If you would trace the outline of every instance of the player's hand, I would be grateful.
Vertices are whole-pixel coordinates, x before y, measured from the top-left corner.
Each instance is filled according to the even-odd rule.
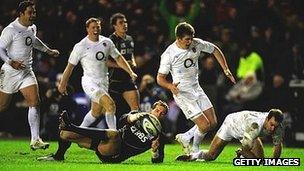
[[[128,119],[129,122],[132,123],[136,121],[141,117],[145,115],[147,113],[137,113],[135,114],[129,114]]]
[[[60,53],[57,49],[51,49],[46,52],[51,56],[56,57],[57,57],[61,54]]]
[[[225,76],[229,78],[231,82],[235,84],[236,83],[235,79],[232,74],[230,70],[229,69],[225,69],[224,72]]]
[[[153,141],[152,140],[151,148],[152,152],[156,152],[157,151],[160,144],[159,141],[159,136],[158,138]]]
[[[13,68],[17,70],[21,70],[25,69],[26,65],[25,67],[25,64],[23,64],[23,61],[19,61],[11,60],[9,63],[12,67]]]
[[[67,86],[60,83],[58,87],[58,91],[63,95],[68,95],[66,87]]]
[[[136,73],[132,72],[130,75],[130,76],[133,82],[134,81],[138,78],[136,77],[138,77]]]
[[[176,83],[172,83],[169,87],[169,90],[175,95],[177,95],[179,91],[179,89],[177,87],[180,82]]]

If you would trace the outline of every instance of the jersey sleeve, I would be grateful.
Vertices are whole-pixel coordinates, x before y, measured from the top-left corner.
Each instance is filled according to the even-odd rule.
[[[111,57],[115,59],[115,58],[119,58],[117,57],[121,55],[117,48],[115,46],[112,40],[108,39],[110,40],[110,53],[109,53]]]
[[[215,46],[214,44],[207,41],[206,41],[199,39],[195,39],[199,42],[200,46],[200,50],[202,51],[210,54],[213,53]]]
[[[117,127],[121,128],[126,125],[129,125],[127,118],[128,118],[129,113],[127,114],[125,114],[120,117],[118,124],[119,126]]]
[[[76,44],[73,49],[70,55],[68,62],[74,65],[77,65],[79,62],[81,58],[81,46],[78,44]]]
[[[0,38],[0,48],[6,49],[12,42],[13,41],[14,33],[14,32],[12,28],[6,27],[2,32]]]
[[[171,67],[170,56],[168,51],[166,51],[161,55],[160,66],[158,72],[158,73],[165,74],[167,75],[169,72]]]

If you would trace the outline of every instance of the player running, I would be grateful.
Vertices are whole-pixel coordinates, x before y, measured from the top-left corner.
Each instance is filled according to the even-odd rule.
[[[37,29],[36,24],[33,24],[36,18],[36,11],[35,4],[30,1],[23,1],[19,3],[17,10],[19,17],[17,18],[6,27],[3,30],[0,37],[0,56],[4,63],[1,68],[0,75],[0,112],[4,111],[9,105],[11,101],[13,93],[20,91],[25,99],[29,107],[28,114],[28,119],[31,135],[31,140],[30,147],[32,150],[41,149],[45,149],[49,147],[49,143],[43,142],[39,134],[40,130],[40,111],[39,104],[40,102],[38,84],[34,73],[32,67],[33,60],[32,53],[33,48],[46,53],[51,56],[57,57],[59,54],[58,50],[48,48],[36,35]]]
[[[127,72],[134,81],[138,77],[132,70],[129,65],[124,58],[115,47],[111,39],[105,37],[100,35],[101,29],[101,23],[99,19],[95,18],[91,18],[86,21],[87,36],[74,46],[73,50],[70,55],[68,63],[65,69],[61,80],[58,88],[59,92],[63,94],[67,94],[67,84],[70,77],[75,66],[80,62],[83,69],[83,74],[81,83],[84,91],[91,99],[91,109],[85,116],[83,121],[80,126],[87,127],[91,125],[96,119],[104,114],[107,124],[110,129],[116,129],[116,119],[115,114],[116,108],[114,102],[108,93],[108,86],[109,82],[108,73],[108,68],[106,62],[110,56],[115,59],[115,60],[120,67]]]
[[[173,94],[174,99],[177,104],[182,110],[187,119],[192,120],[198,128],[194,133],[193,147],[197,147],[192,151],[198,151],[200,144],[207,132],[214,128],[217,124],[217,120],[214,109],[209,99],[199,84],[198,77],[198,59],[207,54],[213,54],[222,68],[225,74],[230,80],[231,82],[235,83],[235,80],[229,69],[224,56],[220,49],[212,43],[194,37],[195,29],[189,24],[185,22],[178,24],[175,29],[176,41],[169,46],[161,56],[160,66],[158,72],[157,79],[157,83],[161,86],[171,91]],[[186,154],[190,154],[189,141],[190,143],[190,138],[184,134],[179,134],[176,138],[183,146]],[[166,78],[170,71],[173,79],[172,83],[167,80]]]

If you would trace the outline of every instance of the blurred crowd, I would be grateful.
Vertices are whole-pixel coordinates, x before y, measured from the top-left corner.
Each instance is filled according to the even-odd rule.
[[[74,44],[81,40],[85,35],[85,21],[90,17],[100,17],[102,21],[102,35],[109,36],[113,31],[109,23],[110,16],[118,11],[125,14],[128,20],[128,32],[135,40],[135,56],[138,67],[135,71],[139,74],[138,85],[141,85],[142,77],[148,74],[155,78],[159,64],[161,52],[174,40],[174,28],[178,22],[186,21],[192,24],[196,31],[195,36],[214,43],[222,50],[233,73],[240,80],[236,86],[231,85],[225,78],[213,55],[201,59],[200,70],[200,82],[215,107],[217,114],[221,120],[230,112],[244,109],[259,110],[268,110],[273,107],[282,109],[285,113],[290,113],[293,120],[297,120],[303,111],[300,107],[304,100],[304,83],[300,81],[304,79],[304,55],[303,51],[304,41],[304,1],[300,0],[127,0],[36,0],[37,18],[38,37],[49,44],[48,46],[59,50],[61,54],[59,58],[49,58],[46,54],[38,52],[34,53],[34,69],[39,82],[42,105],[51,97],[46,94],[55,86],[58,76],[63,70]],[[0,7],[0,31],[16,18],[16,8],[19,1],[13,0],[2,0]],[[78,66],[69,83],[73,86],[74,98],[83,114],[86,110],[86,100],[81,94],[82,90],[80,84],[82,70]],[[25,105],[17,96],[9,112],[2,114],[0,118],[7,117],[12,121],[21,117],[20,108]],[[172,105],[169,120],[178,124],[176,113],[181,112]],[[12,127],[7,120],[1,124],[2,131]],[[171,104],[171,94],[166,92],[168,97],[164,98]],[[50,105],[42,109],[45,113],[49,112]],[[170,128],[173,133],[179,129],[177,124],[174,128]],[[16,129],[15,134],[25,134]],[[16,127],[23,122],[16,121]],[[13,113],[19,116],[12,115],[6,113]]]

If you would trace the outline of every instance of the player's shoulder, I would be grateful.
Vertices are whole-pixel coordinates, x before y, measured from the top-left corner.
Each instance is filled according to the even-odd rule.
[[[110,38],[100,35],[99,36],[99,41],[102,42],[113,42]]]
[[[4,28],[2,32],[5,33],[13,33],[18,32],[18,29],[14,23],[15,22],[12,22]]]
[[[178,54],[177,45],[175,43],[175,42],[173,43],[167,47],[165,51],[162,53],[161,58],[174,59],[172,58],[176,57],[177,52]]]
[[[131,41],[133,41],[133,39],[131,35],[126,35],[126,40]]]
[[[114,33],[110,35],[109,34],[109,38],[112,40],[118,39],[117,38],[117,37]]]
[[[74,45],[74,50],[81,50],[87,46],[87,39],[86,41],[87,37],[84,38]]]
[[[202,44],[211,43],[211,42],[198,38],[193,38],[193,45],[198,45]]]

